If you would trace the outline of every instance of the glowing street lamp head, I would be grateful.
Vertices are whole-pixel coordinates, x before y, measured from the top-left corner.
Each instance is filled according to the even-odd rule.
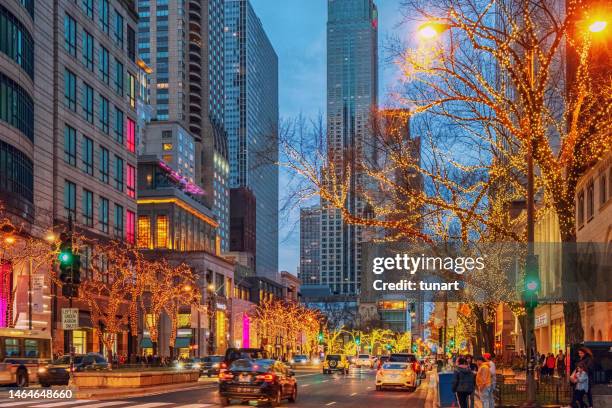
[[[437,30],[430,24],[424,24],[419,28],[418,33],[419,37],[423,39],[432,39],[438,36],[439,34]]]
[[[607,26],[607,21],[599,20],[591,23],[588,28],[590,32],[597,33],[603,31]]]
[[[11,236],[7,236],[5,239],[5,242],[8,244],[12,244],[16,242],[15,237]]]
[[[183,288],[184,291],[186,292],[190,292],[192,289],[193,288],[189,285],[185,285]]]

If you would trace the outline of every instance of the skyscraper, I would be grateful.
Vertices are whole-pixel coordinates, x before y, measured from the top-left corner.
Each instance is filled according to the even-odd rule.
[[[370,159],[373,155],[373,138],[369,126],[372,108],[377,105],[378,60],[377,39],[377,9],[373,0],[328,0],[327,45],[327,125],[328,147],[340,169],[348,166],[355,171],[358,159]],[[361,227],[345,224],[339,211],[330,207],[322,200],[321,221],[321,284],[328,284],[334,293],[347,294],[354,294],[359,290],[362,231]],[[366,181],[364,175],[353,171],[352,178],[352,185],[345,204],[348,210],[357,214],[363,214],[366,204],[356,193],[357,185],[365,185]],[[345,154],[352,151],[356,154]]]
[[[144,62],[152,68],[150,79],[151,104],[153,108],[153,115],[150,127],[155,129],[147,133],[144,153],[150,154],[158,151],[169,166],[187,177],[203,189],[203,194],[197,199],[212,209],[218,224],[221,250],[229,249],[229,199],[227,149],[227,139],[224,127],[223,43],[224,0],[176,0],[158,1],[138,0],[139,21],[138,46],[140,55]],[[189,142],[193,138],[193,147]]]
[[[320,228],[321,220],[321,211],[319,205],[300,209],[300,259],[298,276],[303,285],[319,285],[321,281],[320,276],[320,252],[321,232]]]
[[[255,194],[256,210],[256,273],[276,280],[278,271],[278,168],[276,164],[278,160],[278,58],[249,0],[225,0],[225,124],[228,136],[230,171],[230,184],[232,188],[247,187]]]

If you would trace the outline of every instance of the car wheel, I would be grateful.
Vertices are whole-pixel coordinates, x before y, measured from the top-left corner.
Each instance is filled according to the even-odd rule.
[[[277,407],[281,404],[282,398],[280,387],[277,391],[276,395],[274,398],[270,399],[270,405],[273,407]]]
[[[27,370],[23,369],[21,369],[17,371],[16,379],[16,383],[17,387],[28,387],[29,384]]]
[[[376,385],[376,391],[382,391],[382,386],[380,385]]]
[[[51,386],[49,383],[40,383],[41,386],[47,388]]]
[[[229,398],[223,397],[221,397],[220,400],[220,405],[225,407],[230,405],[230,401]]]
[[[297,399],[297,385],[294,385],[294,387],[292,393],[288,399],[289,402],[291,403],[295,403]]]

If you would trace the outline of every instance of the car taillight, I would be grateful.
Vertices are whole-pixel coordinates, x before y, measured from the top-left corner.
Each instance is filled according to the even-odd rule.
[[[384,371],[382,368],[378,370],[378,374],[383,375],[384,375]]]
[[[232,373],[228,372],[223,372],[219,374],[219,380],[222,381],[227,381],[233,379],[234,375]]]
[[[256,379],[262,381],[270,383],[275,381],[276,377],[275,375],[270,373],[265,373],[267,374],[261,374],[256,376]]]
[[[220,365],[221,370],[222,369],[226,369],[227,368],[227,364],[224,362],[223,361]]]

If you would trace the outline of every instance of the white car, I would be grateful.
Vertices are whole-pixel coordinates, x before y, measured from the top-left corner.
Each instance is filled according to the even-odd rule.
[[[361,366],[372,368],[374,367],[374,357],[369,355],[370,354],[359,354],[354,360],[353,364],[354,363],[356,367],[363,367]]]
[[[412,391],[416,390],[417,386],[417,377],[410,363],[394,362],[389,362],[382,365],[381,369],[378,370],[376,376],[376,390],[381,391],[385,387],[394,387],[405,388]]]

